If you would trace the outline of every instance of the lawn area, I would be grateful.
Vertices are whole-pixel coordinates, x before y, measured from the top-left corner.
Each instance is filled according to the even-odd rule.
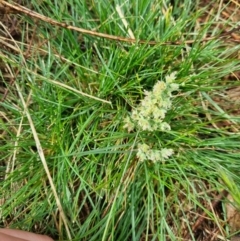
[[[93,241],[176,241],[180,240],[203,241],[238,240],[233,238],[240,229],[240,175],[240,30],[240,5],[238,1],[144,0],[67,0],[57,1],[47,0],[17,1],[0,1],[0,203],[0,227],[10,227],[50,235],[54,240]]]

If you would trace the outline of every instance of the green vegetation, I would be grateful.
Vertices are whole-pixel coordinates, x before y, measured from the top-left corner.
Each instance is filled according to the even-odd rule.
[[[18,16],[21,39],[8,41],[0,53],[1,83],[8,92],[6,97],[1,103],[1,156],[0,165],[1,175],[5,180],[0,180],[1,225],[44,233],[61,240],[111,241],[144,240],[183,240],[187,237],[194,240],[201,235],[212,237],[212,230],[222,237],[230,235],[227,224],[223,197],[215,212],[210,208],[216,197],[223,190],[240,185],[239,173],[240,119],[229,109],[225,109],[221,99],[227,102],[226,91],[239,83],[227,77],[240,68],[237,53],[240,47],[222,37],[222,30],[218,26],[229,26],[234,29],[234,23],[220,17],[223,7],[201,7],[193,1],[176,1],[173,7],[169,1],[150,0],[119,1],[120,11],[116,8],[118,1],[92,1],[82,0],[56,1],[44,0],[40,1],[29,1],[25,6],[43,15],[71,25],[112,35],[159,42],[154,45],[116,41],[83,34],[56,26],[25,15]],[[177,88],[172,92],[171,103],[164,114],[163,121],[171,127],[163,131],[156,128],[152,131],[126,128],[126,120],[142,101],[147,91],[151,92],[158,81],[163,81],[174,72]],[[171,150],[166,157],[155,161],[139,159],[137,155],[139,144],[146,144],[149,148]],[[194,226],[201,215],[207,215],[203,225],[194,230]],[[120,12],[124,14],[128,29],[121,18]],[[9,38],[6,28],[2,28],[2,32]],[[211,41],[206,38],[216,36]],[[194,40],[189,43],[183,43],[187,40]]]

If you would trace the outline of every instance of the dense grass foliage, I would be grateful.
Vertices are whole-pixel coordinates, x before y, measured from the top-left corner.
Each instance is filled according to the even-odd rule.
[[[26,6],[41,14],[71,25],[117,36],[129,37],[129,28],[136,40],[157,41],[155,45],[131,43],[126,43],[85,35],[22,16],[18,17],[21,39],[8,42],[13,47],[1,49],[0,57],[5,69],[1,73],[1,83],[9,90],[6,99],[1,102],[1,170],[4,180],[0,181],[0,196],[2,203],[0,216],[2,225],[45,233],[62,240],[110,241],[147,240],[180,240],[188,236],[194,241],[205,228],[192,229],[199,216],[205,212],[208,226],[222,230],[219,235],[228,235],[224,205],[220,206],[219,217],[209,207],[222,189],[232,189],[229,180],[237,186],[240,182],[238,175],[239,165],[239,118],[223,108],[217,99],[238,82],[223,78],[240,69],[237,57],[238,46],[228,44],[220,37],[204,41],[206,37],[221,34],[217,24],[228,24],[222,19],[218,19],[222,9],[215,9],[205,22],[205,9],[188,0],[182,1],[153,1],[144,0],[128,1],[75,1],[46,1],[29,1]],[[126,119],[139,106],[147,91],[151,92],[158,81],[163,81],[175,71],[175,83],[180,87],[172,92],[171,103],[163,119],[172,128],[162,131],[158,129],[153,131],[124,128]],[[155,162],[137,158],[138,148],[142,143],[159,150],[166,148],[174,151],[169,157]],[[118,3],[128,25],[127,29],[116,8]],[[189,45],[185,40],[193,40]]]

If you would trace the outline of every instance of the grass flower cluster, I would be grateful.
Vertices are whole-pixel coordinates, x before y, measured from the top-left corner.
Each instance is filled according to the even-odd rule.
[[[160,161],[164,162],[167,159],[174,153],[173,150],[174,149],[165,148],[159,149],[161,150],[152,149],[151,146],[148,145],[144,143],[145,144],[138,144],[138,147],[137,156],[140,161],[150,160],[154,162]]]
[[[172,104],[171,98],[172,96],[172,92],[178,90],[179,85],[173,82],[175,79],[175,73],[171,73],[173,74],[166,76],[166,82],[158,81],[154,86],[152,91],[144,91],[145,97],[141,102],[139,106],[132,111],[131,116],[126,118],[124,127],[131,131],[135,129],[135,128],[139,130],[146,131],[167,131],[171,130],[170,125],[164,121],[165,116],[168,110],[171,108]]]
[[[167,112],[172,106],[172,92],[179,90],[179,84],[173,82],[176,77],[176,73],[174,72],[166,77],[165,81],[158,81],[154,86],[152,91],[144,91],[145,98],[140,102],[139,106],[135,108],[132,112],[130,116],[126,117],[124,121],[125,123],[124,128],[127,128],[129,132],[135,129],[139,131],[146,131],[150,132],[159,131],[165,132],[171,130],[170,124],[164,121]],[[159,161],[163,161],[169,157],[173,154],[173,150],[171,149],[164,148],[160,150],[155,150],[150,147],[152,146],[145,144],[138,144],[138,149],[137,156],[140,161],[149,160],[154,162]]]

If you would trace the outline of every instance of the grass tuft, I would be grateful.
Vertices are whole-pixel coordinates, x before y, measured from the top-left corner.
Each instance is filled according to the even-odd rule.
[[[5,18],[0,27],[2,48],[0,52],[1,103],[0,164],[0,225],[48,234],[58,240],[116,241],[139,240],[221,240],[231,235],[232,229],[228,223],[225,205],[227,201],[225,190],[231,194],[239,206],[238,188],[240,183],[239,175],[239,99],[233,90],[239,93],[239,66],[237,35],[226,36],[225,27],[230,31],[237,27],[232,14],[227,21],[222,13],[235,3],[215,6],[214,2],[202,8],[200,0],[196,4],[191,1],[116,1],[46,1],[28,1],[25,6],[45,16],[70,25],[120,37],[149,41],[156,41],[156,45],[117,41],[83,34],[23,15],[14,15],[17,24],[18,37],[8,29],[9,19]],[[176,76],[174,82],[179,88],[174,88],[164,97],[172,99],[160,119],[170,128],[166,131],[156,127],[152,130],[131,128],[127,130],[124,126],[127,118],[143,104],[146,93],[150,93],[157,83],[167,83],[166,78],[174,72]],[[171,150],[165,157],[155,159],[148,153],[139,161],[139,143],[156,148],[158,154],[163,150]],[[149,117],[149,122],[153,121],[159,124],[158,120]]]

